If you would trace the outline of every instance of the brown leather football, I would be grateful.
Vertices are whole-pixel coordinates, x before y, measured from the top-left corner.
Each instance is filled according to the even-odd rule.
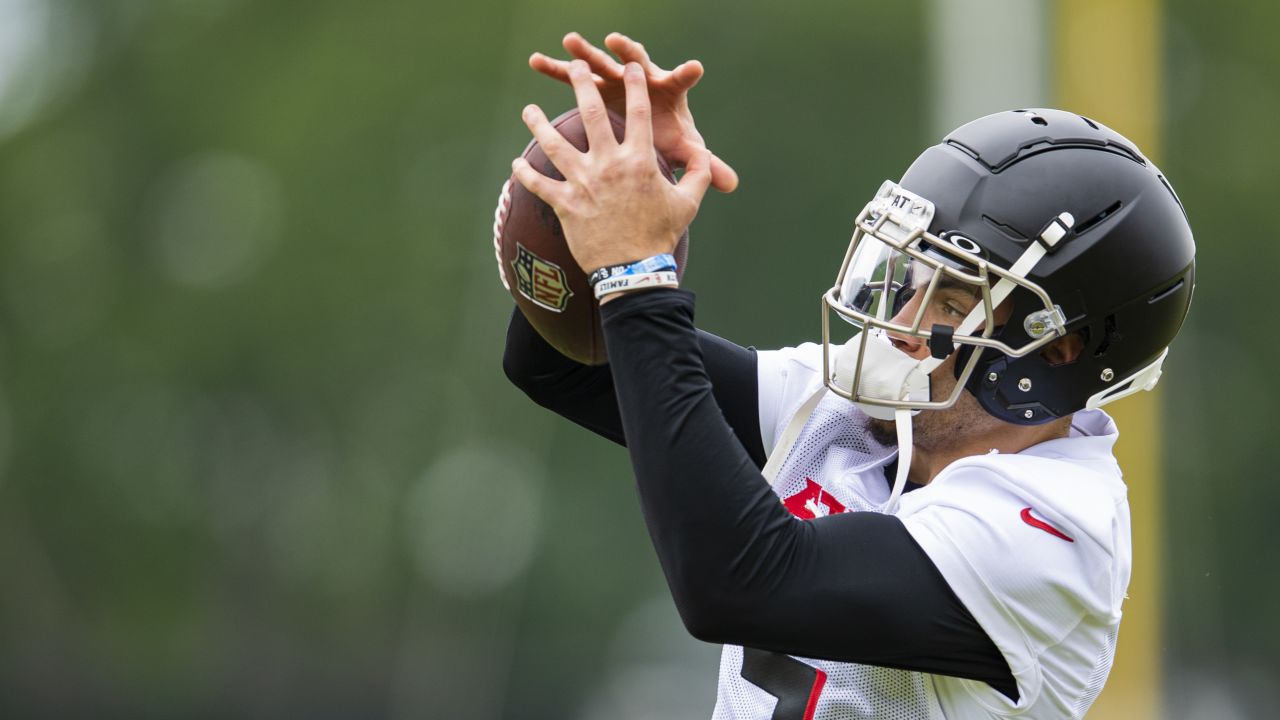
[[[599,307],[588,284],[586,274],[576,263],[569,252],[560,223],[552,208],[523,187],[513,176],[503,186],[495,213],[494,242],[501,279],[530,323],[550,344],[567,357],[587,365],[602,365],[608,361],[600,324]],[[573,145],[582,152],[588,148],[586,133],[576,108],[553,119],[552,125]],[[531,166],[548,177],[564,179],[535,141],[531,142],[522,153]],[[686,229],[674,252],[678,276],[683,276],[687,258],[688,234]],[[610,111],[609,116],[615,136],[621,141],[625,128],[625,118]],[[659,169],[670,182],[675,182],[674,174],[664,158],[658,153]]]

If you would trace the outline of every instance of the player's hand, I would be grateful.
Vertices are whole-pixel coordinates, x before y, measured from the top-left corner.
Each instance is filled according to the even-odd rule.
[[[514,176],[525,188],[553,207],[561,223],[568,247],[580,267],[587,273],[606,266],[628,263],[663,253],[673,252],[679,238],[695,216],[711,180],[711,153],[703,147],[691,153],[685,173],[677,185],[669,182],[659,170],[653,139],[652,109],[644,71],[638,63],[628,63],[621,77],[625,90],[626,139],[619,143],[614,136],[604,101],[586,61],[573,60],[568,70],[589,144],[588,152],[580,152],[559,134],[536,104],[525,107],[522,117],[542,149],[565,179],[560,182],[539,173],[522,156],[513,161]]]
[[[698,60],[689,60],[667,71],[651,61],[643,45],[615,31],[606,37],[605,45],[624,62],[635,62],[644,69],[651,103],[654,145],[669,162],[680,168],[688,166],[696,154],[706,148],[705,141],[697,130],[688,103],[688,92],[699,82],[705,70]],[[575,31],[564,36],[563,45],[573,57],[586,61],[590,67],[594,84],[608,107],[621,115],[625,111],[626,95],[623,80],[623,65],[603,50],[593,45]],[[535,52],[529,59],[530,68],[568,84],[570,61],[556,59]],[[723,192],[731,192],[738,186],[738,176],[731,166],[712,154],[712,186]]]

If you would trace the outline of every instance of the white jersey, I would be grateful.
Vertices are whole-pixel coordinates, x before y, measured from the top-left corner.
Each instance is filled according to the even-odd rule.
[[[744,678],[744,649],[735,645],[723,647],[714,720],[769,720],[779,702],[787,702],[796,720],[962,720],[1016,716],[1040,720],[1082,717],[1099,693],[1111,667],[1131,561],[1129,515],[1125,487],[1111,449],[1119,433],[1110,418],[1099,409],[1076,413],[1069,437],[1045,442],[1015,454],[990,454],[966,458],[949,465],[926,486],[903,495],[895,513],[1006,659],[1018,686],[1019,700],[1015,703],[984,682],[852,663],[794,658],[813,669],[807,697],[781,699]],[[804,519],[846,511],[881,511],[890,494],[884,470],[897,451],[879,444],[865,431],[867,417],[849,402],[829,392],[817,406],[778,473],[772,487],[792,513]],[[758,353],[760,420],[765,450],[769,453],[801,404],[822,386],[822,346],[807,343],[797,348]],[[752,669],[760,651],[747,650]]]

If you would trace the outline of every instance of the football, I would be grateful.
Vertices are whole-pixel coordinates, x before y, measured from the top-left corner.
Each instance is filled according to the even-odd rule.
[[[583,364],[602,365],[608,361],[600,323],[598,302],[594,297],[585,272],[576,264],[566,244],[560,223],[553,209],[511,177],[503,185],[496,210],[493,233],[500,278],[529,322],[545,340],[565,356]],[[551,124],[579,151],[587,151],[587,137],[576,107],[554,119]],[[531,166],[548,177],[564,179],[535,141],[525,148],[523,156]],[[682,277],[687,260],[688,234],[686,229],[673,253],[676,259],[678,276]],[[609,116],[615,136],[621,142],[625,129],[625,118],[610,111]],[[657,159],[661,172],[671,183],[676,181],[671,167],[659,153]]]

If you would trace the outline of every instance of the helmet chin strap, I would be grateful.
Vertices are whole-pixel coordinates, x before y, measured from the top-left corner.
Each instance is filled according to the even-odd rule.
[[[913,450],[912,419],[913,414],[910,409],[900,408],[895,411],[895,423],[898,441],[898,463],[893,486],[889,498],[884,507],[884,513],[891,513],[895,511],[906,484],[912,460]]]

